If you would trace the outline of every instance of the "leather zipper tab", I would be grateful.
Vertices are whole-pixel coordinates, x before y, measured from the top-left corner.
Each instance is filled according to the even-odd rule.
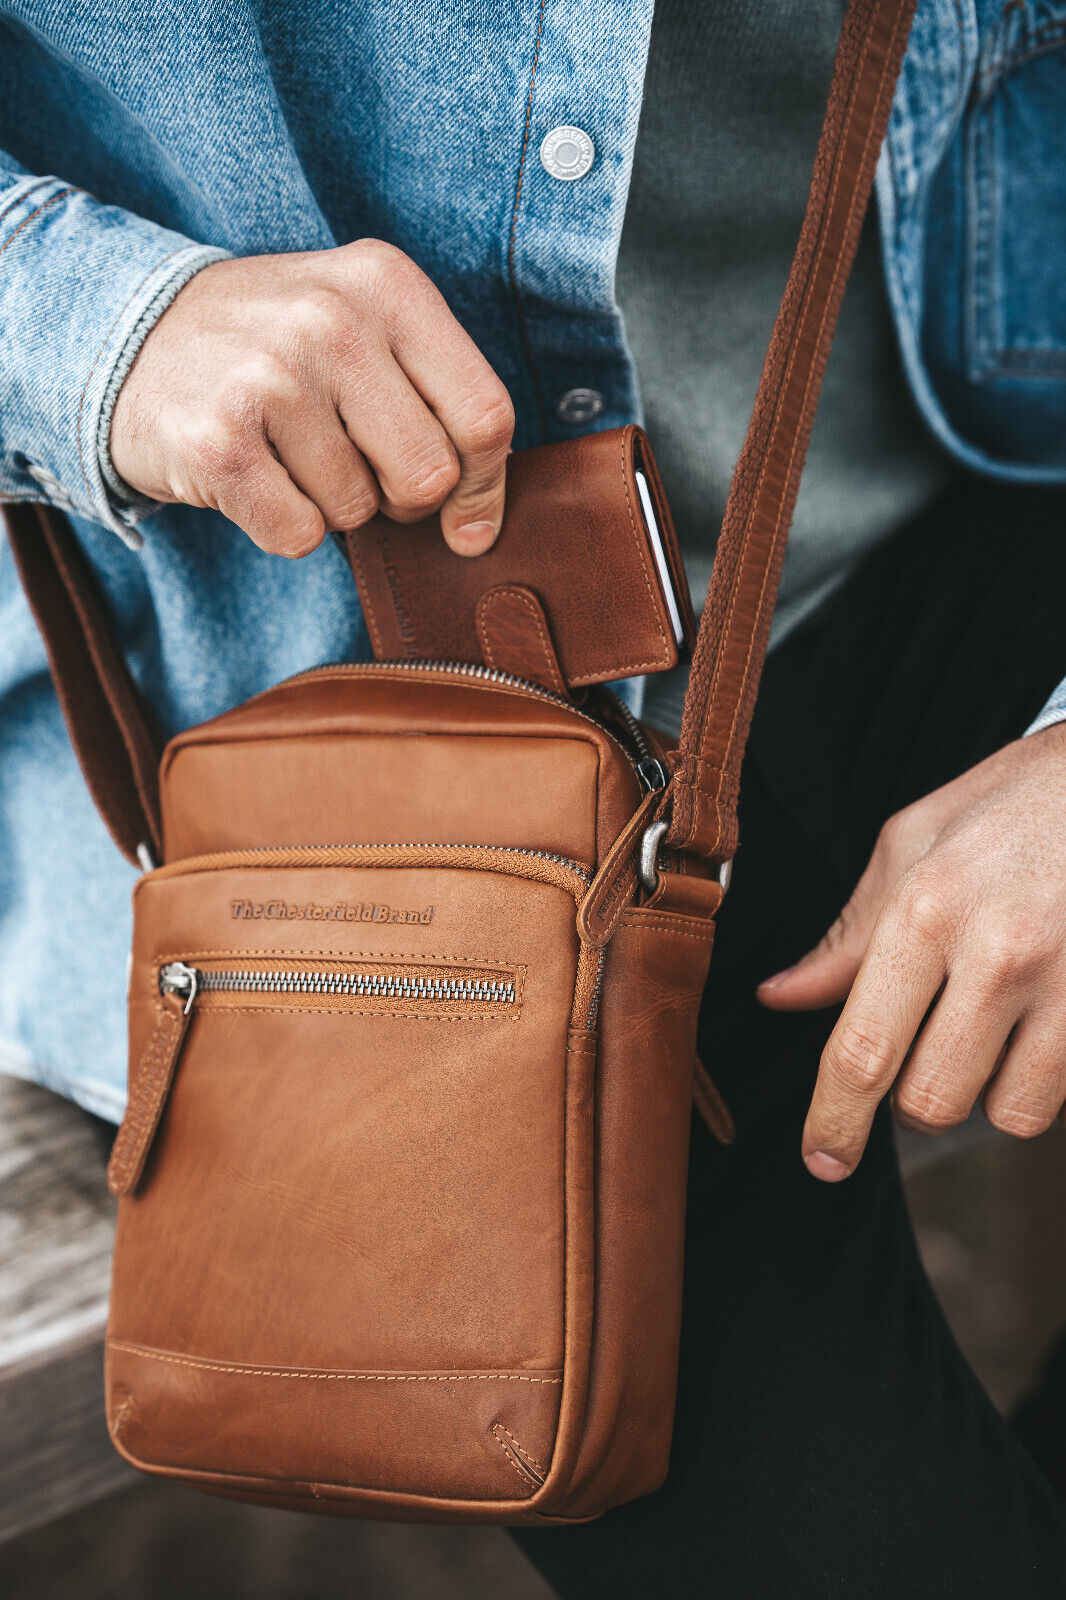
[[[638,861],[640,841],[653,812],[662,799],[662,791],[652,790],[645,797],[641,805],[611,847],[580,906],[577,921],[580,937],[595,949],[600,949],[608,942],[614,932],[622,913],[633,900],[639,884]]]
[[[107,1181],[110,1192],[120,1198],[131,1195],[137,1187],[163,1111],[187,1031],[195,989],[186,994],[175,988],[162,990],[158,1017],[136,1071],[131,1077],[129,1097],[125,1115],[114,1143],[107,1171]]]

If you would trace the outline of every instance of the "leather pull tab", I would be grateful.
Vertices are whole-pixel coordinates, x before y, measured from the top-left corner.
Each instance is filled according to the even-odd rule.
[[[656,791],[646,795],[637,811],[612,845],[587,892],[579,909],[577,923],[580,938],[595,949],[600,949],[609,941],[623,912],[635,897],[638,886],[638,858],[642,835],[662,797],[662,792]]]
[[[694,1065],[693,1098],[695,1106],[713,1137],[722,1145],[730,1145],[734,1140],[736,1131],[734,1121],[717,1087],[697,1055]]]
[[[164,996],[158,1019],[131,1082],[126,1112],[113,1146],[107,1172],[109,1192],[120,1198],[132,1194],[140,1179],[163,1112],[189,1022],[189,1015],[181,998],[172,994]]]
[[[544,610],[533,591],[521,585],[500,585],[486,592],[479,601],[476,610],[476,629],[486,665],[533,681],[563,696],[568,694],[567,685],[561,669]]]

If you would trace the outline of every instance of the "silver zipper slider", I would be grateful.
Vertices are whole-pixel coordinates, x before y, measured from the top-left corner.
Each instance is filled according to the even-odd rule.
[[[669,780],[669,775],[663,762],[656,757],[649,755],[640,760],[636,764],[636,772],[642,784],[647,792],[657,792],[665,788]]]
[[[199,986],[198,972],[180,960],[168,964],[161,969],[159,977],[159,987],[162,994],[173,994],[184,1000],[183,1013],[188,1016],[195,1001]]]

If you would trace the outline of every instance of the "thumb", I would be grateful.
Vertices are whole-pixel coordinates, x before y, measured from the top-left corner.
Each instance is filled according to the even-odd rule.
[[[492,450],[460,456],[461,474],[458,483],[441,508],[440,517],[441,531],[446,542],[458,555],[475,556],[484,553],[496,539],[502,523],[505,501],[508,446]]]
[[[818,944],[791,967],[763,981],[756,991],[760,1003],[771,1009],[790,1010],[813,1010],[833,1004],[846,997],[858,972],[883,900],[883,894],[875,884],[873,871],[868,867],[845,907]]]

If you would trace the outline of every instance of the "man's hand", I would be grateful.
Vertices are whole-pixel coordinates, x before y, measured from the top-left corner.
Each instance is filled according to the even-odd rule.
[[[1066,1100],[1066,727],[1058,726],[1009,745],[961,777],[891,818],[848,904],[820,944],[794,967],[762,983],[757,994],[765,1006],[785,1010],[815,1009],[848,998],[824,1053],[802,1140],[803,1157],[815,1177],[835,1182],[851,1173],[862,1156],[877,1104],[891,1090],[895,1117],[905,1127],[936,1134],[964,1120],[980,1095],[991,1124],[1020,1138],[1040,1134],[1057,1118]]]
[[[131,487],[156,500],[217,508],[267,551],[295,558],[315,549],[328,530],[352,530],[380,510],[399,522],[417,520],[439,509],[445,539],[458,554],[477,555],[489,547],[499,531],[504,501],[504,471],[515,419],[507,391],[426,276],[403,252],[379,241],[363,241],[328,251],[224,261],[205,268],[181,291],[148,336],[119,394],[112,421],[109,450],[115,470]]]

